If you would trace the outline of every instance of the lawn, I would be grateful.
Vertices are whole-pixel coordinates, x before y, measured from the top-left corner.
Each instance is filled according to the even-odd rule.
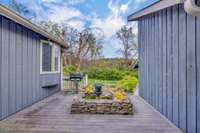
[[[118,81],[114,80],[102,80],[92,79],[88,79],[88,84],[93,84],[91,85],[100,84],[112,86],[115,86],[116,85]],[[64,84],[64,88],[68,88],[69,84],[69,82],[64,80],[63,82]],[[82,81],[78,84],[83,85],[84,85],[84,82],[86,81]]]
[[[88,84],[90,84],[94,85],[98,83],[105,85],[115,86],[116,85],[118,81],[114,80],[99,80],[93,79],[89,79],[88,82]]]

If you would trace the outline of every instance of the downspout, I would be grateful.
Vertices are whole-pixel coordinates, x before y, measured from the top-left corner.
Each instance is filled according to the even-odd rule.
[[[185,0],[184,3],[184,8],[187,13],[193,16],[200,16],[200,6],[198,6],[195,2],[195,0]]]

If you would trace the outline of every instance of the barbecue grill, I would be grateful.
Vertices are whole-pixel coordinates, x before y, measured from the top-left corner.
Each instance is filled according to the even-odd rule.
[[[83,75],[79,74],[70,74],[70,78],[69,76],[70,81],[81,81],[83,79]]]
[[[72,73],[74,74],[70,74],[68,80],[71,81],[72,85],[73,84],[72,90],[74,93],[78,93],[79,87],[79,83],[82,79],[83,80],[84,75],[77,73]],[[74,87],[74,85],[75,85],[75,86]]]

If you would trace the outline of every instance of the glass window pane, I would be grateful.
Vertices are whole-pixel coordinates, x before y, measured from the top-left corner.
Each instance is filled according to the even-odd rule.
[[[58,58],[59,57],[55,57],[55,71],[59,71]]]
[[[50,43],[43,43],[42,48],[42,71],[45,72],[51,71],[52,70],[51,63],[52,65],[51,61],[52,62],[51,58],[52,60],[52,46],[48,44]]]
[[[60,67],[59,69],[60,65],[60,48],[59,47],[55,45],[54,48],[53,52],[54,50],[53,56],[54,54],[53,60],[54,58],[53,63],[54,63],[53,66],[55,71],[59,71]]]

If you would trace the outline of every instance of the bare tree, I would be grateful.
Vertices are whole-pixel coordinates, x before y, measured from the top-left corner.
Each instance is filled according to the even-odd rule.
[[[82,59],[87,58],[87,59],[89,58],[91,59],[95,57],[100,56],[101,52],[103,47],[102,48],[103,32],[98,28],[88,28],[79,33],[79,42],[77,46],[77,48],[75,52],[76,58],[76,71],[79,72],[80,72],[81,65]]]
[[[134,34],[132,28],[127,26],[125,26],[121,28],[116,34],[118,39],[119,39],[122,46],[122,48],[120,48],[117,52],[121,53],[122,54],[125,61],[125,65],[128,67],[130,67],[132,64],[134,62],[132,61],[137,59],[138,51],[138,46],[136,42],[136,34]]]
[[[41,27],[46,31],[58,38],[61,39],[63,39],[64,40],[62,31],[63,31],[62,27],[58,25],[58,24],[51,21],[45,22],[47,21],[41,21],[43,22],[39,22],[40,27]]]
[[[69,61],[68,63],[69,65],[73,65],[74,64],[73,60],[75,59],[75,55],[76,47],[79,42],[79,32],[78,30],[74,28],[69,26],[66,26],[63,28],[64,36],[65,43],[66,41],[69,46],[68,52],[67,52],[64,60],[68,60]]]
[[[40,23],[41,27],[45,29],[48,32],[64,40],[70,47],[68,54],[68,56],[66,53],[65,57],[70,58],[69,60],[69,64],[72,65],[72,60],[75,60],[76,72],[80,72],[81,64],[83,59],[92,59],[96,58],[100,56],[102,52],[102,48],[103,36],[104,35],[102,30],[98,28],[87,28],[80,32],[76,29],[69,26],[63,25],[59,25],[55,23],[48,21],[50,22],[42,22]]]

